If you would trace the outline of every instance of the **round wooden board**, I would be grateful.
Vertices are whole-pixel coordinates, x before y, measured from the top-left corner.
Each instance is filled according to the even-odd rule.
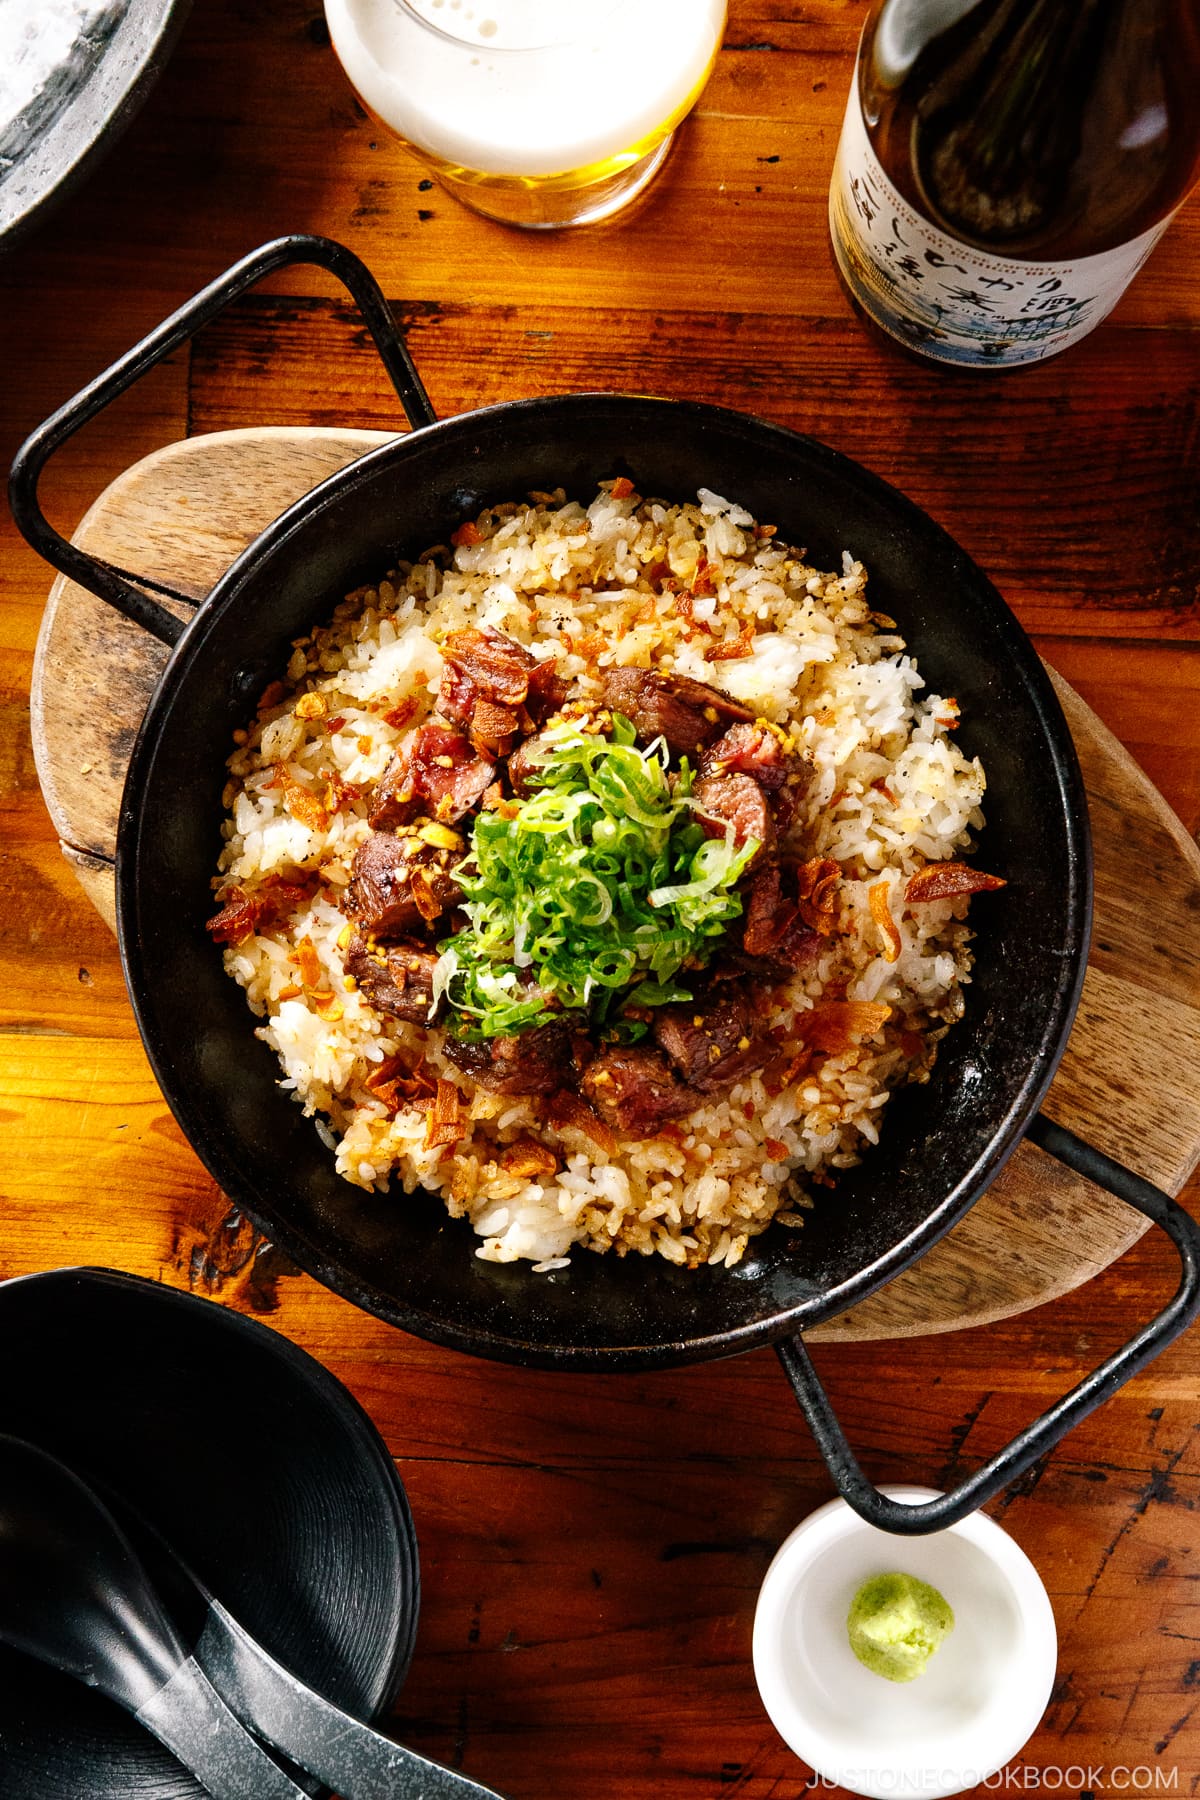
[[[1167,805],[1116,740],[1069,686],[1051,672],[1080,754],[1089,798],[1096,862],[1095,932],[1079,1015],[1045,1107],[1049,1114],[1173,1194],[1180,1190],[1200,1158],[1200,852]],[[876,1339],[938,1332],[993,1321],[1048,1301],[1098,1274],[1147,1229],[1142,1217],[1073,1175],[1031,1145],[1022,1145],[1000,1177],[960,1224],[911,1269],[863,1303],[809,1335],[828,1340]],[[388,438],[379,432],[263,427],[211,434],[173,444],[131,467],[94,503],[75,540],[98,556],[200,599],[234,558],[272,518],[324,477]],[[66,855],[90,899],[114,929],[113,863],[119,802],[129,750],[168,651],[85,591],[60,577],[51,591],[40,635],[32,691],[34,749],[43,793]]]

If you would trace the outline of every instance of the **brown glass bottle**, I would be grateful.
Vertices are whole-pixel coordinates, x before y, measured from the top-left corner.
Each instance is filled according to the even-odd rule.
[[[1200,0],[878,0],[864,27],[829,203],[836,260],[853,295],[876,322],[903,342],[937,359],[974,366],[1009,366],[1054,354],[1092,329],[1116,302],[1189,190],[1200,163]]]

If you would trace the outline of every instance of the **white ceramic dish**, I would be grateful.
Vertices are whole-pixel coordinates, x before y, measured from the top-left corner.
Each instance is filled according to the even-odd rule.
[[[1031,1737],[1049,1701],[1056,1666],[1057,1640],[1053,1611],[1037,1571],[1020,1547],[995,1523],[979,1512],[930,1537],[899,1538],[868,1525],[840,1499],[816,1510],[787,1537],[770,1566],[759,1597],[752,1638],[755,1675],[766,1712],[785,1741],[817,1774],[871,1800],[917,1795],[929,1800],[970,1790],[1005,1765]],[[955,1612],[955,1627],[918,1679],[895,1685],[861,1665],[849,1647],[846,1622],[854,1591],[870,1576],[901,1569],[941,1590]],[[934,1497],[934,1490],[898,1485],[882,1491],[911,1504]]]

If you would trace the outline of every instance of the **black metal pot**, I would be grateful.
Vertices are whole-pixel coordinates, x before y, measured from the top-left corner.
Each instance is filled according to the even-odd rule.
[[[890,1530],[921,1533],[951,1522],[997,1492],[1184,1328],[1200,1309],[1200,1229],[1171,1199],[1037,1114],[1071,1027],[1086,959],[1092,895],[1086,801],[1071,738],[1047,677],[1023,630],[986,577],[937,525],[893,489],[828,447],[757,419],[701,404],[597,393],[513,402],[438,423],[377,285],[356,257],[326,240],[295,236],[264,246],[195,298],[41,427],[20,451],[10,484],[14,517],[46,559],[176,648],[144,717],[124,791],[117,852],[118,915],[125,973],[142,1036],[165,1097],[201,1159],[237,1204],[308,1272],[356,1304],[413,1333],[479,1355],[550,1367],[615,1370],[703,1361],[774,1341],[840,1491],[865,1517]],[[568,1270],[547,1275],[479,1261],[468,1225],[450,1221],[434,1197],[388,1200],[343,1183],[311,1125],[278,1086],[276,1057],[252,1036],[242,992],[227,978],[206,934],[229,738],[285,663],[291,640],[328,615],[341,594],[437,540],[484,505],[555,486],[586,496],[598,479],[625,474],[643,491],[688,500],[701,485],[731,495],[828,568],[849,548],[869,567],[874,604],[895,617],[933,690],[954,693],[963,707],[962,746],[988,769],[986,862],[1008,878],[1003,897],[975,915],[976,961],[966,1017],[945,1042],[931,1082],[892,1098],[883,1140],[794,1233],[773,1226],[734,1269],[679,1270],[658,1259],[577,1256]],[[1148,1327],[953,1493],[916,1508],[886,1500],[860,1473],[797,1334],[865,1296],[914,1261],[983,1193],[1024,1135],[1143,1212],[1173,1237],[1184,1268],[1176,1298]],[[36,502],[39,471],[60,442],[263,275],[296,260],[333,271],[357,300],[415,429],[324,481],[265,530],[222,577],[186,629],[124,574],[86,556],[53,532]]]

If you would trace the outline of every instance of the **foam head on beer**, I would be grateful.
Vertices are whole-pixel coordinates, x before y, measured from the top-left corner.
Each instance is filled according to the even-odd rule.
[[[502,0],[326,0],[326,13],[335,50],[355,88],[371,111],[408,143],[453,169],[503,177],[546,178],[577,171],[595,180],[593,171],[635,162],[666,137],[694,103],[709,74],[724,29],[725,0]]]

